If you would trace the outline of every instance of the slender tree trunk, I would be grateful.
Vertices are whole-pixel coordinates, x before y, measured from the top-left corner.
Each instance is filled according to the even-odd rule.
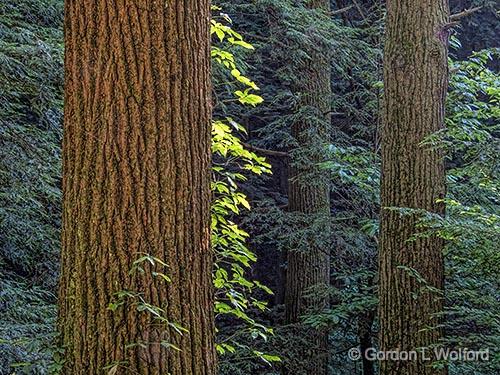
[[[437,344],[442,336],[441,329],[437,328],[441,320],[434,315],[442,310],[442,296],[429,288],[443,289],[443,241],[435,236],[410,240],[419,230],[417,226],[418,214],[403,215],[387,207],[401,207],[425,210],[439,214],[444,214],[444,205],[436,201],[445,197],[445,179],[443,154],[420,144],[429,135],[443,128],[445,100],[448,79],[447,66],[447,56],[449,7],[447,0],[426,1],[422,0],[387,0],[387,11],[384,66],[385,97],[384,110],[384,124],[382,133],[381,234],[379,261],[380,284],[379,289],[380,347],[382,351],[395,350],[415,350]],[[444,374],[446,370],[433,370],[429,361],[381,361],[381,375],[400,374],[410,375]],[[427,286],[416,276],[415,271],[425,280]]]
[[[209,222],[210,200],[210,119],[211,115],[209,49],[209,1],[92,0],[67,0],[65,9],[66,75],[65,116],[63,154],[63,221],[59,324],[62,344],[65,350],[64,374],[136,374],[215,375],[213,306]],[[175,325],[183,326],[186,331],[179,334]],[[168,283],[160,273],[166,274],[172,281]]]
[[[295,214],[300,243],[293,243],[287,254],[287,270],[285,292],[285,305],[286,323],[291,324],[300,323],[300,317],[309,310],[320,311],[328,307],[329,301],[328,296],[311,293],[311,288],[328,286],[330,278],[330,208],[329,185],[318,165],[324,158],[324,145],[329,142],[331,86],[330,79],[331,71],[330,62],[322,52],[313,48],[309,51],[311,57],[306,66],[302,66],[296,75],[302,77],[296,84],[294,91],[299,96],[298,109],[305,113],[300,120],[292,124],[291,132],[297,146],[291,153],[289,173],[288,211]],[[301,342],[295,342],[299,357],[295,359],[293,369],[289,368],[285,372],[299,375],[308,374],[326,375],[328,366],[327,332],[308,328],[298,324],[296,334],[301,336]],[[312,9],[328,11],[331,4],[326,0],[310,0],[308,6]]]

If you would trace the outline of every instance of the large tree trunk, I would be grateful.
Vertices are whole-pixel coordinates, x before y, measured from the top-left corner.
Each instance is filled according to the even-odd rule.
[[[329,185],[318,165],[324,158],[324,146],[329,142],[331,87],[330,78],[331,72],[329,59],[313,45],[309,52],[311,58],[305,66],[300,67],[296,75],[302,77],[292,89],[300,97],[297,110],[304,111],[302,119],[292,124],[292,137],[296,140],[297,148],[291,151],[289,174],[288,211],[295,214],[296,228],[300,243],[291,242],[291,247],[287,253],[287,270],[285,292],[285,303],[286,323],[296,325],[296,334],[302,337],[296,342],[295,349],[300,355],[294,361],[293,369],[289,368],[286,372],[299,375],[310,374],[322,375],[327,373],[328,356],[327,347],[327,332],[308,328],[300,324],[300,317],[308,311],[320,311],[328,307],[330,299],[323,293],[311,293],[311,288],[317,287],[324,288],[329,285],[330,275],[330,210]],[[328,0],[312,0],[307,4],[310,8],[326,11],[331,8]],[[305,296],[309,294],[322,295],[313,297]]]
[[[213,306],[209,222],[210,200],[210,119],[211,115],[209,51],[209,1],[92,0],[67,0],[65,12],[66,44],[65,70],[66,76],[65,115],[63,154],[63,189],[64,195],[59,324],[61,338],[65,351],[64,374],[90,375],[111,372],[118,374],[215,374]],[[134,266],[133,262],[147,255],[165,262],[167,266],[151,258],[153,265],[144,258]],[[182,334],[176,333],[175,323],[187,329]],[[165,273],[172,281],[167,283],[158,273]],[[154,319],[156,313],[169,320]],[[114,309],[107,308],[114,301]],[[160,311],[146,304],[160,307]]]
[[[381,232],[379,263],[380,284],[379,288],[380,346],[381,351],[395,350],[415,350],[437,344],[442,336],[441,329],[437,328],[441,320],[434,315],[442,310],[442,296],[429,288],[443,289],[443,241],[435,236],[410,240],[419,230],[416,225],[418,220],[418,214],[403,215],[387,207],[402,207],[424,210],[443,215],[444,205],[436,201],[445,197],[444,161],[442,153],[420,144],[427,136],[443,128],[445,100],[447,85],[447,54],[449,9],[447,0],[426,1],[404,0],[388,0],[387,11],[384,68],[385,96],[383,129],[382,133]],[[419,361],[381,361],[381,374],[410,374],[414,375],[443,374],[446,370],[432,370],[431,362]],[[415,277],[414,270],[426,281],[428,287]]]

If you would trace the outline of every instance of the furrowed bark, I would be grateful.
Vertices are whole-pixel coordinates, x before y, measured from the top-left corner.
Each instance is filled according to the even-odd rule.
[[[65,73],[66,77],[63,155],[63,222],[60,291],[59,332],[66,355],[62,374],[136,374],[215,375],[212,271],[209,224],[210,206],[210,119],[211,115],[209,27],[210,6],[208,1],[94,0],[67,0],[65,8]],[[173,326],[154,318],[151,312],[138,310],[140,301],[164,309],[164,318],[187,329],[181,336]],[[141,262],[145,272],[130,272],[134,262],[146,254],[161,260],[169,266]],[[107,308],[123,290],[139,295],[127,299],[114,311]],[[154,272],[165,273],[172,281],[168,282]],[[168,348],[169,343],[181,349]]]
[[[443,128],[448,77],[447,58],[449,8],[447,0],[430,1],[398,0],[388,0],[387,5],[384,68],[385,97],[384,110],[384,123],[382,133],[381,232],[379,260],[379,287],[380,351],[392,350],[409,351],[438,344],[441,337],[440,319],[434,315],[442,311],[442,295],[433,291],[428,287],[443,291],[443,241],[435,236],[410,240],[412,236],[423,230],[416,227],[420,216],[416,214],[402,215],[389,207],[420,209],[439,214],[444,214],[444,204],[436,202],[445,197],[445,180],[444,161],[442,152],[420,144],[431,134]],[[433,369],[430,362],[418,361],[381,361],[381,375],[416,375],[445,374],[446,370]],[[415,270],[428,284],[421,283],[413,274]]]

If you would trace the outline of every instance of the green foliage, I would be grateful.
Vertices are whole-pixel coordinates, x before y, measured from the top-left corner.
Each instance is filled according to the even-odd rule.
[[[449,158],[447,215],[439,232],[450,242],[446,254],[447,286],[445,295],[447,300],[447,345],[477,349],[490,348],[490,362],[450,362],[450,372],[457,374],[493,374],[500,366],[500,356],[494,351],[500,346],[499,289],[498,267],[500,260],[498,245],[500,238],[500,168],[498,156],[500,149],[499,127],[500,113],[500,74],[487,68],[491,61],[500,57],[500,49],[491,49],[474,53],[466,61],[456,61],[451,63],[450,93],[448,99],[447,130],[440,135]]]
[[[55,287],[57,282],[60,220],[60,152],[63,74],[62,69],[62,26],[63,9],[61,0],[2,0],[0,4],[0,373],[12,374],[11,366],[20,374],[45,374],[52,369],[51,361],[55,311]]]
[[[264,103],[244,115],[252,126],[252,143],[266,149],[287,151],[294,165],[305,171],[300,177],[310,185],[327,183],[331,186],[332,207],[330,215],[311,215],[288,212],[285,181],[288,159],[276,161],[279,170],[274,169],[274,175],[281,177],[280,181],[272,180],[250,181],[250,189],[259,199],[255,208],[246,216],[245,224],[252,234],[251,242],[265,258],[264,272],[272,272],[267,283],[277,290],[282,287],[278,278],[284,256],[279,253],[289,250],[307,251],[314,246],[332,249],[335,286],[328,290],[310,290],[310,294],[327,293],[338,303],[328,311],[312,311],[303,318],[306,325],[332,328],[330,351],[334,353],[357,344],[357,320],[365,311],[374,309],[373,276],[375,271],[378,200],[379,158],[374,142],[378,115],[379,88],[374,85],[378,81],[380,54],[377,43],[380,22],[376,21],[373,28],[358,28],[305,6],[303,1],[283,1],[261,0],[252,2],[238,1],[225,5],[235,17],[235,21],[257,48],[248,60],[252,74],[259,83]],[[331,61],[333,96],[321,98],[331,104],[332,122],[328,125],[316,108],[302,104],[305,73],[312,57],[318,55]],[[277,328],[270,342],[259,349],[265,351],[271,347],[290,364],[302,355],[293,350],[305,339],[288,328]],[[245,355],[233,356],[233,365],[223,364],[222,373],[232,374],[277,373],[280,369],[264,370],[257,367]],[[290,130],[293,124],[306,122],[310,131],[303,135],[310,140],[308,147],[299,147]],[[352,373],[354,364],[347,361],[344,352],[335,357],[334,374]],[[271,314],[273,321],[283,322],[279,306],[275,306]],[[368,272],[372,277],[360,277],[347,286],[347,277]],[[332,139],[332,145],[322,135],[321,128],[328,128]],[[325,229],[325,219],[332,230],[332,236]],[[382,15],[374,9],[372,21]]]
[[[0,5],[0,218],[0,265],[4,271],[12,275],[28,276],[35,283],[53,288],[57,279],[57,257],[59,245],[60,210],[59,206],[60,196],[59,182],[60,178],[60,149],[62,105],[62,33],[60,28],[62,20],[62,5],[60,1],[52,0],[39,1],[31,0],[3,1]]]
[[[247,335],[254,340],[258,338],[265,340],[272,330],[257,322],[250,314],[252,309],[264,311],[267,304],[254,296],[256,289],[272,295],[272,291],[258,281],[249,279],[246,273],[256,260],[256,256],[247,246],[246,242],[249,235],[234,222],[234,217],[239,215],[242,209],[250,210],[250,205],[245,194],[241,192],[238,183],[246,181],[245,171],[258,175],[270,172],[270,166],[265,159],[246,149],[239,137],[247,134],[245,128],[227,116],[223,119],[214,120],[212,127],[212,145],[214,178],[211,186],[215,196],[212,206],[212,244],[215,254],[214,284],[216,288],[216,299],[215,310],[217,319],[232,317],[244,323],[228,335],[219,335],[217,350],[220,355],[233,354],[244,349],[265,362],[278,361],[279,357],[260,352],[238,342],[238,337]],[[215,83],[233,77],[236,81],[226,82],[223,86],[231,88],[241,104],[252,105],[259,104],[264,99],[251,92],[259,89],[255,83],[241,73],[231,49],[237,47],[252,49],[254,48],[230,27],[231,19],[225,14],[219,15],[229,26],[217,22],[217,16],[212,21],[212,35],[216,36],[219,42],[212,47],[212,56],[223,69],[219,70],[220,76],[216,74]],[[244,92],[236,89],[240,86],[247,86]],[[224,113],[225,106],[220,112]]]
[[[53,345],[54,333],[54,319],[56,314],[55,299],[54,295],[41,288],[25,282],[0,279],[0,308],[1,312],[0,329],[0,374],[11,374],[11,367],[19,374],[46,374],[50,371],[55,370],[56,365],[52,363],[52,357],[57,351]]]
[[[374,282],[375,278],[375,272],[366,270],[362,270],[358,272],[346,274],[337,274],[335,278],[337,284],[342,285],[342,288],[332,288],[328,290],[332,300],[336,301],[332,308],[319,314],[312,315],[305,317],[305,322],[314,327],[328,326],[332,328],[337,328],[343,325],[348,325],[352,319],[356,319],[362,313],[376,309],[377,305],[377,301]]]

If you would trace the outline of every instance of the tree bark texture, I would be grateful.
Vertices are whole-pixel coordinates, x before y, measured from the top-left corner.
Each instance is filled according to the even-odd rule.
[[[66,76],[63,154],[63,223],[60,290],[59,328],[65,355],[63,374],[134,374],[215,375],[212,268],[209,225],[210,205],[210,120],[211,116],[209,27],[210,17],[209,1],[91,0],[67,0],[65,8],[65,72]],[[187,329],[181,335],[176,331],[175,324]],[[119,305],[114,310],[107,307],[114,301]],[[160,273],[166,274],[172,281],[166,282]]]
[[[307,374],[326,375],[328,366],[327,332],[300,325],[300,317],[310,310],[317,312],[329,307],[329,299],[324,294],[320,296],[316,293],[311,293],[311,288],[317,287],[324,288],[329,285],[330,275],[330,204],[328,180],[320,177],[324,172],[319,169],[318,165],[324,158],[324,147],[329,141],[331,98],[331,71],[330,62],[324,53],[313,46],[309,53],[312,58],[295,72],[299,78],[293,88],[294,93],[299,97],[297,109],[306,109],[311,118],[304,118],[292,124],[291,133],[297,147],[290,154],[288,198],[289,200],[288,211],[298,217],[296,233],[301,237],[301,244],[292,243],[287,253],[287,270],[285,292],[285,314],[287,324],[297,324],[297,333],[301,338],[301,342],[297,342],[299,356],[292,369],[287,369],[287,373],[300,375]],[[326,12],[331,8],[328,0],[309,1],[308,8]]]
[[[445,197],[445,172],[442,152],[420,144],[431,134],[443,128],[448,77],[447,59],[449,7],[447,0],[388,0],[384,58],[384,82],[385,86],[384,121],[382,132],[381,231],[379,261],[379,288],[380,350],[416,350],[438,344],[443,332],[437,327],[441,321],[435,314],[442,311],[442,295],[430,289],[443,290],[443,241],[435,236],[411,240],[412,236],[423,230],[417,227],[419,214],[401,215],[399,211],[387,209],[393,207],[420,209],[439,214],[444,214],[444,205],[436,201]],[[444,374],[447,370],[436,370],[431,367],[431,362],[419,361],[381,361],[381,375],[411,375]],[[416,273],[424,279],[425,283],[420,280]]]

